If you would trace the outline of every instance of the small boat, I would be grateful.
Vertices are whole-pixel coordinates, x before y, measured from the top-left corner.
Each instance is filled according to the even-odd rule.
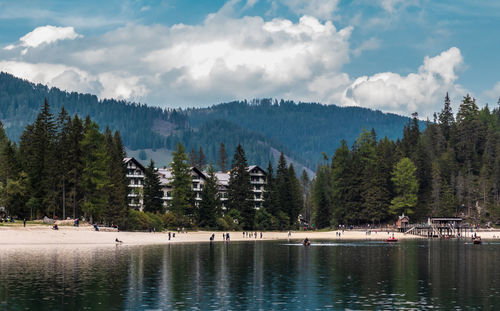
[[[397,239],[393,237],[389,238],[385,241],[388,242],[398,242],[398,239]]]
[[[474,238],[473,239],[473,244],[481,244],[482,242],[481,238],[482,237],[478,236]]]
[[[304,247],[305,246],[309,246],[311,244],[309,240],[307,239],[306,238],[303,242]]]

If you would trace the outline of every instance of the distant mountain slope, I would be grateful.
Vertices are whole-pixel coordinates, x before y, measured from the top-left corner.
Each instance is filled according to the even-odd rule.
[[[403,127],[408,123],[409,118],[358,107],[340,107],[333,105],[324,105],[312,103],[296,103],[289,101],[274,102],[270,100],[261,100],[250,103],[246,102],[233,102],[216,105],[209,108],[187,109],[189,126],[195,128],[199,127],[209,121],[216,119],[223,119],[237,124],[241,127],[253,131],[257,131],[276,142],[285,145],[295,157],[302,160],[304,164],[313,169],[321,159],[321,151],[331,155],[338,146],[341,140],[345,139],[350,146],[360,133],[363,127],[369,130],[374,127],[379,138],[386,136],[392,139],[397,139],[401,135]]]
[[[65,92],[55,88],[49,88],[44,85],[32,83],[15,77],[6,73],[0,73],[0,118],[4,124],[8,136],[13,140],[18,140],[26,125],[34,121],[45,98],[47,98],[52,110],[56,117],[62,106],[72,115],[77,114],[82,117],[89,115],[102,127],[108,126],[113,130],[120,130],[125,144],[132,149],[145,148],[160,148],[165,147],[167,143],[166,139],[152,130],[152,125],[159,120],[170,123],[177,127],[182,127],[186,123],[185,115],[171,109],[165,110],[157,107],[153,107],[111,99],[99,100],[95,95]]]
[[[248,162],[266,167],[269,160],[276,162],[277,151],[283,151],[296,166],[298,171],[303,166],[313,170],[321,160],[321,152],[332,154],[343,138],[351,145],[364,126],[367,129],[375,128],[379,138],[386,136],[394,139],[398,138],[409,118],[363,108],[330,106],[311,103],[295,103],[288,101],[274,102],[270,100],[261,100],[250,103],[244,102],[233,102],[216,105],[209,108],[173,109],[165,109],[110,99],[100,100],[94,95],[63,91],[23,80],[6,73],[0,73],[0,119],[3,123],[8,136],[13,140],[17,141],[25,126],[34,120],[45,98],[47,98],[53,112],[56,116],[63,105],[71,115],[78,114],[81,118],[89,115],[104,129],[107,125],[113,130],[119,130],[128,150],[147,150],[149,155],[157,157],[160,163],[169,163],[168,157],[161,156],[168,150],[173,150],[180,140],[189,152],[192,148],[196,150],[201,146],[209,161],[215,163],[220,143],[224,141],[230,161],[237,143],[242,143],[247,153]]]

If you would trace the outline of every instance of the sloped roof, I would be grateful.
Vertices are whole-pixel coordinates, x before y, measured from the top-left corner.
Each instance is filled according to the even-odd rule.
[[[248,167],[247,170],[248,171],[250,172],[251,171],[256,168],[263,172],[266,176],[267,174],[267,172],[259,166],[257,165],[252,165]]]
[[[218,181],[218,184],[224,186],[228,186],[229,181],[229,177],[230,177],[229,173],[221,172],[216,172],[215,175]]]
[[[127,163],[131,161],[135,163],[137,167],[138,167],[142,170],[145,171],[145,167],[138,161],[135,158],[131,157],[125,157],[123,160],[124,163]]]

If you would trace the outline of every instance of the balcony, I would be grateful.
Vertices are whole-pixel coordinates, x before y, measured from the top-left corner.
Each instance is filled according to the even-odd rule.
[[[126,177],[129,178],[138,178],[143,179],[146,177],[142,174],[126,174]]]

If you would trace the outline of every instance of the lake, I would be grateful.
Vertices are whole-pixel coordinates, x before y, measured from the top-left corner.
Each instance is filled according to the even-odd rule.
[[[313,241],[313,245],[306,247],[294,242],[278,241],[254,241],[223,243],[176,244],[160,246],[120,246],[115,248],[73,247],[32,247],[21,249],[8,249],[4,246],[0,251],[0,310],[311,310],[436,309],[451,310],[498,309],[500,305],[500,243],[486,242],[481,245],[464,244],[464,241],[416,240],[391,244],[383,242],[366,241],[324,242]]]

